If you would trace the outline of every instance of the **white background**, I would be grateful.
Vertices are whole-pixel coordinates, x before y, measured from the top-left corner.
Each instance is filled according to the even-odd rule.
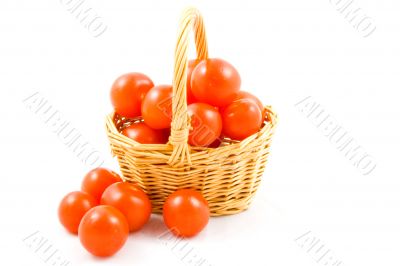
[[[67,10],[66,0],[2,0],[0,4],[0,104],[1,118],[0,255],[1,265],[52,265],[29,241],[32,233],[42,237],[72,265],[195,265],[157,238],[166,229],[156,215],[142,231],[131,235],[122,250],[113,257],[103,260],[96,259],[83,249],[77,237],[69,235],[59,224],[57,216],[58,202],[67,192],[79,189],[81,179],[91,167],[80,160],[53,132],[40,113],[36,114],[22,101],[37,92],[75,128],[105,160],[105,165],[118,171],[117,163],[111,157],[104,127],[104,116],[112,111],[109,99],[109,89],[115,78],[124,72],[137,71],[148,74],[157,84],[171,83],[175,40],[180,12],[189,4],[198,7],[204,16],[209,42],[210,56],[224,58],[236,66],[242,76],[242,89],[254,93],[278,112],[280,119],[262,184],[250,209],[239,215],[211,219],[207,228],[198,236],[188,241],[194,255],[204,258],[212,265],[323,265],[323,261],[317,262],[318,254],[296,239],[307,233],[319,240],[319,245],[343,265],[399,265],[400,213],[400,178],[398,165],[399,119],[400,3],[394,0],[358,0],[351,5],[370,17],[377,29],[365,39],[361,30],[354,28],[345,14],[337,11],[336,0],[237,1],[233,0],[207,1],[125,1],[86,0],[84,4],[100,16],[107,30],[97,38]],[[363,175],[294,104],[309,96],[320,104],[377,162],[376,168],[370,175]]]

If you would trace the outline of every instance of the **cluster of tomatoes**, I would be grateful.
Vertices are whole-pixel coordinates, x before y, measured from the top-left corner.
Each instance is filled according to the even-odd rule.
[[[96,168],[85,175],[81,187],[81,191],[75,191],[68,194],[63,198],[59,206],[58,214],[61,224],[70,232],[78,235],[81,242],[85,249],[95,256],[104,257],[113,255],[124,246],[130,232],[139,231],[150,219],[152,207],[148,196],[137,185],[127,182],[123,182],[118,174],[105,168]],[[190,237],[196,235],[207,225],[209,217],[208,203],[199,192],[189,189],[180,189],[171,194],[165,202],[163,209],[163,216],[166,226],[175,234],[182,237]]]
[[[188,64],[187,89],[187,110],[191,123],[188,142],[191,146],[218,147],[223,136],[236,140],[242,140],[258,131],[262,125],[265,114],[263,105],[259,99],[250,93],[240,90],[241,81],[238,71],[229,63],[221,59],[214,58],[203,60],[191,60]],[[173,94],[171,85],[154,85],[151,79],[142,73],[128,73],[118,78],[114,83],[111,90],[111,101],[117,114],[127,118],[142,118],[143,122],[133,123],[122,131],[124,135],[140,143],[147,144],[162,144],[167,142],[172,118],[172,98]]]

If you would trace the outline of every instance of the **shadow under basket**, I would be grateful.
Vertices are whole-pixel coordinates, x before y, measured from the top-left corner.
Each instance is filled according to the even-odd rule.
[[[175,55],[175,62],[173,84],[171,135],[167,144],[141,144],[121,134],[123,129],[133,123],[138,122],[142,118],[132,119],[127,119],[115,113],[108,115],[106,119],[106,128],[113,155],[117,157],[124,180],[130,182],[138,184],[148,195],[152,203],[153,213],[161,213],[165,199],[172,193],[178,189],[187,188],[198,190],[208,202],[211,216],[218,216],[238,213],[248,208],[259,186],[266,164],[271,141],[277,121],[276,115],[268,105],[264,109],[265,117],[260,131],[241,141],[233,141],[225,137],[218,148],[193,147],[187,144],[187,139],[190,123],[187,114],[186,98],[187,56],[189,37],[189,30],[194,29],[197,57],[201,60],[208,58],[207,45],[202,17],[196,9],[190,8],[185,11],[181,21]]]

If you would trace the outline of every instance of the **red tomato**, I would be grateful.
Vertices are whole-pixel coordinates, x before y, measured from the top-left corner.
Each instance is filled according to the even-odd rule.
[[[266,114],[266,109],[265,111],[264,106],[260,100],[255,96],[248,92],[244,91],[239,91],[236,95],[234,102],[235,101],[243,99],[248,99],[254,101],[257,105],[262,113],[262,123],[264,119]]]
[[[164,144],[168,141],[168,136],[164,130],[160,130],[154,129],[142,122],[138,122],[140,123],[135,123],[126,128],[122,131],[122,134],[134,140],[139,143],[144,144]]]
[[[58,209],[58,213],[59,219],[62,225],[70,232],[76,234],[78,233],[78,228],[82,218],[85,214],[88,211],[92,208],[97,205],[97,203],[94,197],[87,193],[79,191],[68,193],[61,201]]]
[[[207,225],[209,218],[209,210],[207,201],[204,198],[201,193],[191,189],[182,189],[176,191],[170,195],[164,203],[163,212],[164,221],[167,227],[176,235],[184,237],[190,237],[197,234]]]
[[[193,70],[198,64],[201,61],[197,59],[193,59],[195,60],[189,60],[188,64],[187,77],[187,102],[188,106],[189,104],[197,102],[197,100],[193,94],[191,87],[191,78]]]
[[[169,128],[171,124],[172,114],[172,86],[168,85],[160,85],[152,88],[147,94],[144,99],[142,103],[142,115],[145,123],[149,126],[155,129],[162,129]]]
[[[111,93],[111,101],[114,108],[117,113],[125,117],[133,118],[141,115],[141,103],[143,99],[146,94],[154,85],[150,78],[143,74],[139,73],[129,73],[119,77],[112,86]]]
[[[123,213],[127,219],[129,226],[130,231],[136,231],[142,228],[146,224],[150,217],[152,208],[151,203],[146,193],[139,189],[136,185],[126,182],[118,182],[108,187],[103,194],[101,200],[101,204],[113,206]]]
[[[86,250],[95,256],[104,257],[110,256],[116,253],[124,244],[128,238],[129,230],[128,222],[123,214],[118,210],[112,206],[100,205],[89,210],[84,216],[80,224],[78,233],[80,241]]]
[[[188,106],[187,111],[191,119],[191,128],[189,133],[189,137],[188,141],[190,145],[195,146],[208,146],[213,142],[220,136],[222,128],[222,122],[221,117],[219,113],[213,106],[203,103],[194,103]]]
[[[229,105],[234,99],[236,93],[240,90],[241,79],[236,69],[229,63],[221,59],[208,59],[200,62],[193,71],[191,81],[191,89],[195,97],[201,102],[207,103],[211,105],[219,107]]]
[[[104,168],[96,168],[87,173],[82,182],[81,190],[90,194],[99,202],[102,194],[107,187],[112,184],[118,182],[122,181],[118,174],[108,169]]]
[[[242,99],[234,102],[225,108],[224,109],[222,114],[223,128],[223,134],[228,137],[235,140],[242,140],[251,135],[259,131],[261,126],[262,120],[262,115],[260,110],[255,102],[251,100],[246,99]]]
[[[235,101],[243,99],[248,99],[254,101],[257,105],[259,107],[260,111],[263,111],[264,107],[262,103],[257,97],[250,93],[245,91],[238,91],[234,100]]]

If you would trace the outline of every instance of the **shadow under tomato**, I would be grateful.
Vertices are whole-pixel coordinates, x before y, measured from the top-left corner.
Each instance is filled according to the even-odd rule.
[[[148,222],[142,229],[137,232],[139,232],[145,235],[155,236],[157,237],[168,231],[168,229],[164,223],[162,215],[156,214],[152,214]]]

